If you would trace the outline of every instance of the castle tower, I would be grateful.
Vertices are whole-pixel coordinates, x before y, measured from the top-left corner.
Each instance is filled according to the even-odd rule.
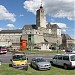
[[[42,6],[42,5],[41,3],[40,9],[36,11],[36,23],[37,29],[38,27],[42,27],[46,28],[46,17],[45,12]]]

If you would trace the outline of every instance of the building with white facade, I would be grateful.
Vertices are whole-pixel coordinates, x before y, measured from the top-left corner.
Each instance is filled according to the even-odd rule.
[[[49,50],[49,47],[53,45],[53,43],[56,43],[57,46],[60,46],[62,43],[61,30],[57,24],[50,24],[49,22],[46,26],[46,15],[44,10],[42,6],[40,6],[40,7],[36,12],[36,24],[26,25],[21,29],[19,30],[4,30],[0,31],[0,42],[4,41],[9,43],[10,42],[11,42],[11,46],[15,49],[16,48],[20,48],[20,41],[21,39],[26,40],[27,40],[27,49],[38,49],[45,50]]]
[[[3,30],[1,31],[0,32],[0,46],[2,46],[3,45],[8,47],[11,46],[15,49],[18,48],[20,48],[20,38],[22,34],[22,30]]]
[[[57,24],[53,24],[53,25],[49,23],[46,25],[46,15],[44,10],[42,6],[40,6],[40,7],[36,12],[36,25],[32,24],[34,25],[25,25],[23,28],[22,35],[21,39],[23,39],[27,40],[27,47],[28,49],[32,47],[34,49],[39,48],[37,49],[45,50],[49,50],[49,47],[54,43],[58,44],[56,45],[61,45],[62,43],[61,30],[58,26]]]

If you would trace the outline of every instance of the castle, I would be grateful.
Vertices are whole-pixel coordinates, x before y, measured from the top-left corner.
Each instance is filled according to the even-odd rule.
[[[61,32],[61,28],[58,28],[60,27],[56,24],[52,24],[48,23],[46,26],[46,15],[44,10],[41,4],[40,8],[36,11],[36,25],[34,24],[29,25],[25,25],[22,29],[14,30],[4,30],[0,31],[0,42],[2,42],[1,45],[4,41],[5,44],[2,45],[8,46],[12,46],[14,49],[19,48],[20,48],[20,40],[27,40],[26,44],[27,44],[26,48],[29,49],[36,49],[45,50],[49,50],[50,47],[54,44],[56,44],[58,46],[62,45],[62,39]]]

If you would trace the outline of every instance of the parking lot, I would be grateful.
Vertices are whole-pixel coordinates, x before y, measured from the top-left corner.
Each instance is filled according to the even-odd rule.
[[[50,61],[50,59],[55,55],[51,54],[26,54],[26,55],[28,58],[28,63],[30,63],[31,59],[35,57],[42,57],[47,60]],[[7,54],[0,54],[0,60],[1,60],[3,64],[7,64],[10,63],[10,59],[12,58],[12,53],[8,52]]]
[[[10,60],[12,57],[12,53],[8,53],[6,54],[0,54],[0,59],[2,62],[3,63],[0,67],[0,75],[11,75],[9,74],[14,75],[41,75],[39,74],[44,75],[75,75],[75,69],[67,70],[63,69],[65,68],[54,66],[52,66],[50,70],[42,71],[37,70],[31,67],[30,64],[28,66],[28,71],[16,69],[12,67],[9,67]],[[26,54],[26,55],[28,58],[28,62],[29,64],[31,60],[31,59],[35,57],[42,57],[49,61],[50,61],[50,59],[55,55],[53,54]]]

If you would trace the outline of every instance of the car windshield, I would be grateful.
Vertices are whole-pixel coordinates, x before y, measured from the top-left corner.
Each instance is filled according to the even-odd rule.
[[[46,62],[46,60],[41,58],[42,59],[37,59],[37,62]]]
[[[6,49],[6,47],[0,47],[0,49]]]
[[[26,56],[24,55],[14,55],[13,58],[14,61],[21,60],[26,60]]]
[[[71,57],[71,61],[75,61],[75,55],[72,55]]]
[[[1,47],[4,49],[5,49],[5,47]]]

